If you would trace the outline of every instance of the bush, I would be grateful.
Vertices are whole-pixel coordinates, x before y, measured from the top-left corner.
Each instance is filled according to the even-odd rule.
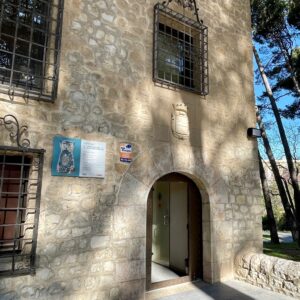
[[[290,231],[290,227],[286,220],[285,214],[283,213],[277,218],[276,219],[277,230],[282,231]],[[268,220],[267,215],[264,215],[262,218],[262,224],[263,230],[270,230],[270,228]]]
[[[266,215],[262,217],[262,226],[264,231],[270,230],[268,219]]]
[[[281,231],[289,231],[290,229],[290,227],[286,220],[285,214],[282,214],[277,222],[277,229]]]

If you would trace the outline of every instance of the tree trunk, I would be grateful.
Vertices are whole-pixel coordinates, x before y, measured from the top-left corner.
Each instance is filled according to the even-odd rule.
[[[266,133],[265,127],[261,118],[259,110],[257,108],[256,112],[257,122],[260,129],[262,133],[262,138],[265,149],[269,160],[276,184],[277,185],[280,197],[285,213],[287,222],[292,234],[294,241],[295,241],[297,236],[296,223],[295,215],[294,215],[290,204],[289,199],[287,194],[283,183],[281,177],[277,164]]]
[[[282,177],[282,181],[285,187],[286,193],[289,200],[290,205],[291,207],[291,209],[294,215],[295,215],[296,212],[295,209],[293,202],[293,200],[290,194],[288,185],[287,181],[283,178]]]
[[[274,216],[271,199],[266,176],[263,166],[261,158],[259,151],[258,151],[260,175],[263,193],[265,205],[267,213],[267,217],[269,225],[271,240],[271,242],[275,244],[280,244],[279,240],[276,223]]]
[[[276,121],[281,139],[285,154],[289,171],[291,181],[294,192],[294,198],[296,214],[295,218],[297,225],[297,233],[298,245],[300,248],[300,191],[297,176],[296,168],[295,168],[291,152],[288,143],[284,128],[282,122],[278,109],[275,98],[266,75],[260,59],[258,53],[253,45],[253,50],[256,61],[263,81],[266,89],[267,94],[269,98]]]

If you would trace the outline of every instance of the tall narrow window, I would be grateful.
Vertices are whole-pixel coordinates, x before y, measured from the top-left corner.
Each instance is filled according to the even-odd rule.
[[[63,11],[63,0],[4,0],[0,2],[0,92],[8,93],[10,97],[16,95],[28,98],[36,98],[42,100],[54,100],[56,96],[58,77],[59,57],[62,19]]]
[[[28,196],[27,192],[29,173],[29,167],[31,163],[31,159],[25,156],[22,163],[22,157],[9,156],[5,157],[0,155],[0,163],[3,167],[2,185],[0,203],[1,210],[0,211],[0,252],[13,251],[20,251],[22,247],[21,243],[21,239],[24,234],[24,230],[23,225],[26,219],[26,211]],[[5,159],[6,166],[2,165]]]
[[[207,53],[207,27],[200,22],[193,20],[170,9],[166,6],[158,3],[155,7],[154,28],[154,49],[153,80],[163,85],[171,86],[189,90],[202,95],[208,94],[208,76]]]
[[[30,274],[35,273],[35,255],[37,239],[38,222],[40,199],[42,168],[43,164],[43,151],[31,149],[25,152],[19,151],[15,148],[11,147],[0,147],[0,275],[7,275]]]

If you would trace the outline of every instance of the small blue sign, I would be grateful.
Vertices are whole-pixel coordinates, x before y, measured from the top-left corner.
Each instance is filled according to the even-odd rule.
[[[131,163],[132,161],[132,145],[130,144],[125,143],[121,143],[120,146],[120,161],[126,163]]]

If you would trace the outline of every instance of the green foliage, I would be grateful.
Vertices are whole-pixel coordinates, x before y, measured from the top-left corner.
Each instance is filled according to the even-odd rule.
[[[281,113],[283,117],[291,119],[300,118],[300,114],[299,103],[297,102],[295,102],[291,104],[286,106],[286,109],[282,110]]]
[[[295,118],[300,117],[300,100],[299,89],[297,92],[293,78],[300,84],[300,54],[299,48],[295,47],[295,42],[297,35],[299,38],[300,22],[300,0],[251,0],[251,9],[253,40],[263,46],[267,55],[263,54],[268,62],[265,71],[272,84],[272,89],[275,97],[278,97],[288,92],[295,100],[287,104],[285,108],[280,111],[283,117],[290,118]],[[265,93],[259,98],[264,101],[267,95]]]
[[[264,231],[270,230],[268,219],[266,215],[262,217],[262,227]]]
[[[269,187],[273,194],[272,197],[272,204],[273,212],[275,220],[277,226],[277,230],[282,231],[287,231],[291,230],[288,223],[287,223],[284,210],[281,201],[275,181],[274,182],[274,179],[269,181]],[[265,230],[269,231],[270,229],[267,217],[266,212],[262,218],[262,224],[263,230]]]
[[[292,230],[289,228],[289,224],[288,226],[286,219],[285,214],[282,214],[278,219],[277,223],[277,227],[279,231],[285,231]]]
[[[298,0],[290,0],[289,3],[289,8],[288,19],[287,19],[289,24],[293,26],[297,29],[300,30],[300,1]]]
[[[270,38],[275,32],[281,31],[283,26],[287,7],[286,5],[286,1],[282,0],[251,0],[252,16],[252,22],[253,36],[256,41],[262,43],[266,40]]]
[[[290,104],[286,105],[286,108],[281,111],[282,116],[288,118],[294,119],[295,118],[300,117],[300,113],[299,104],[300,96],[294,90],[294,84],[292,79],[289,73],[281,71],[284,69],[284,65],[276,66],[272,69],[274,73],[271,76],[275,79],[277,75],[277,81],[274,85],[274,90],[279,91],[283,89],[291,91],[293,95],[297,100]],[[291,50],[291,57],[290,61],[295,71],[295,77],[300,84],[300,47]]]
[[[275,244],[268,242],[264,242],[264,245],[263,252],[268,255],[277,257],[290,260],[296,261],[300,261],[300,250],[298,247],[296,242],[291,243],[287,243]]]
[[[282,231],[289,231],[290,229],[288,224],[286,220],[285,214],[283,213],[277,216],[275,214],[275,219],[277,227],[277,230]],[[264,231],[269,231],[270,229],[270,228],[267,216],[265,214],[262,218],[262,227]]]

